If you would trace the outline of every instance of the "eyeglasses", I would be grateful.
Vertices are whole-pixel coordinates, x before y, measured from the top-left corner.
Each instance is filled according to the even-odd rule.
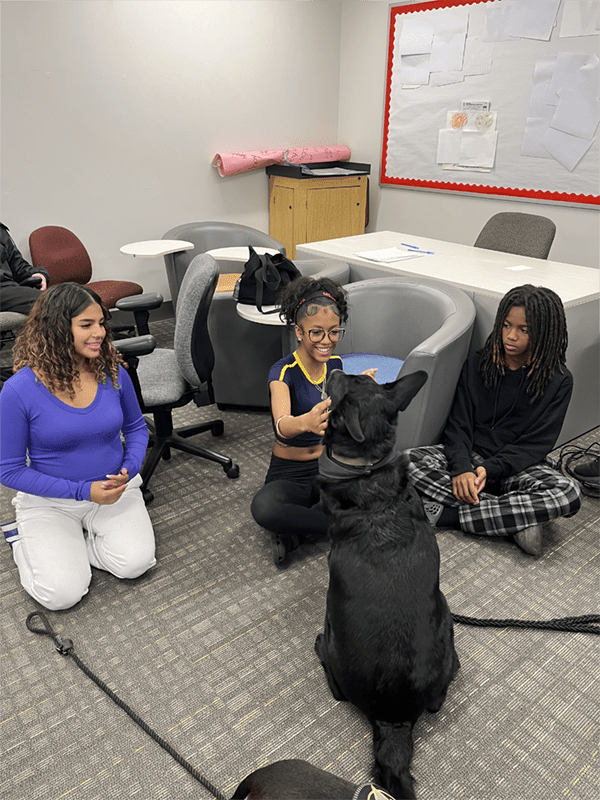
[[[311,342],[316,344],[322,342],[326,335],[331,342],[337,342],[341,340],[345,333],[345,328],[334,328],[327,332],[321,329],[310,329],[306,332]]]

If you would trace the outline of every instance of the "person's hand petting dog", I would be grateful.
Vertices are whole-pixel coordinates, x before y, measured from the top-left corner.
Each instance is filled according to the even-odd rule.
[[[307,430],[321,437],[324,433],[328,423],[329,408],[331,404],[331,398],[326,398],[326,399],[316,404],[310,411],[303,415],[307,426]]]
[[[376,381],[375,373],[378,371],[378,368],[370,368],[366,370],[365,370],[360,374],[365,375],[366,375],[370,377],[374,380]]]
[[[479,504],[479,495],[484,488],[486,483],[487,473],[484,467],[478,466],[474,472],[468,472],[452,477],[452,488],[455,498],[463,502],[475,505]]]
[[[90,500],[100,505],[111,505],[117,502],[125,490],[129,481],[129,477],[127,469],[123,468],[119,474],[107,475],[105,481],[96,481],[92,483],[90,494]]]

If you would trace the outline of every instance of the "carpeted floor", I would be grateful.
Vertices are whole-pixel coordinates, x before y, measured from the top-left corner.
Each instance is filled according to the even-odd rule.
[[[209,442],[241,465],[240,479],[230,481],[219,466],[179,453],[160,465],[151,484],[156,499],[149,507],[156,534],[158,564],[148,575],[130,583],[96,570],[89,594],[72,610],[47,614],[56,631],[72,639],[78,656],[153,727],[227,795],[250,770],[280,758],[304,758],[349,780],[361,783],[371,775],[371,730],[364,717],[349,704],[334,702],[312,647],[322,627],[328,578],[325,542],[308,544],[292,555],[287,571],[279,571],[272,565],[267,538],[251,518],[249,504],[266,471],[272,439],[268,414],[189,407],[176,414],[179,425],[220,415],[225,421],[225,436]],[[598,637],[587,634],[455,626],[455,636],[462,667],[439,714],[422,716],[416,727],[413,767],[420,800],[595,800],[598,796]],[[21,589],[9,546],[1,546],[1,797],[5,800],[125,800],[181,800],[211,796],[101,692],[70,660],[57,654],[50,639],[30,633],[24,623],[29,612],[42,609]],[[440,531],[441,583],[453,613],[482,617],[543,619],[598,612],[599,500],[586,498],[579,515],[546,526],[545,555],[536,561],[508,541],[469,537],[452,531]],[[172,323],[157,322],[152,333],[168,344]],[[1,490],[3,522],[11,518],[10,491]],[[579,440],[584,446],[599,438],[597,430]]]

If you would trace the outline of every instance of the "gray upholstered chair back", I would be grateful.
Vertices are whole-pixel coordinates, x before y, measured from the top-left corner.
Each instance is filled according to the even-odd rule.
[[[233,223],[208,221],[206,222],[193,222],[177,226],[163,235],[162,239],[180,240],[192,242],[195,246],[193,250],[180,251],[164,256],[166,270],[174,309],[176,308],[181,284],[186,271],[193,258],[197,255],[216,248],[253,245],[273,248],[285,253],[285,248],[282,243],[263,232],[244,225]]]
[[[10,311],[0,311],[0,333],[6,336],[6,338],[13,338],[23,326],[27,318],[27,316],[18,312]]]
[[[547,259],[555,236],[556,227],[553,221],[543,216],[517,212],[501,212],[491,217],[485,225],[479,235],[474,246],[482,248],[542,259]]]
[[[193,258],[186,272],[180,289],[178,311],[174,339],[174,348],[179,369],[186,381],[192,386],[200,386],[210,378],[214,365],[214,353],[208,330],[208,316],[218,277],[218,267],[215,260],[207,254],[200,254]]]
[[[472,299],[462,290],[439,281],[402,277],[393,277],[356,282],[346,286],[349,298],[349,318],[346,324],[346,335],[336,348],[336,354],[357,352],[387,355],[405,360],[399,376],[423,370],[428,374],[428,381],[412,401],[407,410],[399,414],[396,446],[398,450],[439,442],[449,413],[460,371],[468,353],[475,317],[475,309]]]

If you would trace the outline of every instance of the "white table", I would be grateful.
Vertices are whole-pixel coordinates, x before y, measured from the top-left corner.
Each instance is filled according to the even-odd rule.
[[[565,307],[569,336],[567,364],[574,377],[574,393],[559,441],[563,443],[599,425],[600,343],[598,303],[600,296],[600,271],[591,268],[516,255],[391,231],[380,231],[366,234],[298,245],[296,259],[300,260],[328,257],[349,263],[352,281],[395,275],[436,279],[460,287],[473,298],[477,311],[471,350],[481,348],[492,328],[499,300],[510,288],[527,283],[549,287],[560,296]],[[357,252],[400,247],[405,243],[432,253],[418,258],[388,263],[376,263],[356,255]]]
[[[233,246],[218,248],[207,251],[219,264],[221,274],[233,272],[241,272],[243,264],[247,262],[250,256],[249,250],[248,246]],[[258,246],[253,246],[253,250],[260,255],[268,254],[273,255],[280,252],[276,249]]]
[[[194,244],[188,241],[159,239],[161,240],[151,240],[132,243],[124,245],[120,248],[120,252],[135,257],[144,257],[153,258],[180,251],[194,249]]]

